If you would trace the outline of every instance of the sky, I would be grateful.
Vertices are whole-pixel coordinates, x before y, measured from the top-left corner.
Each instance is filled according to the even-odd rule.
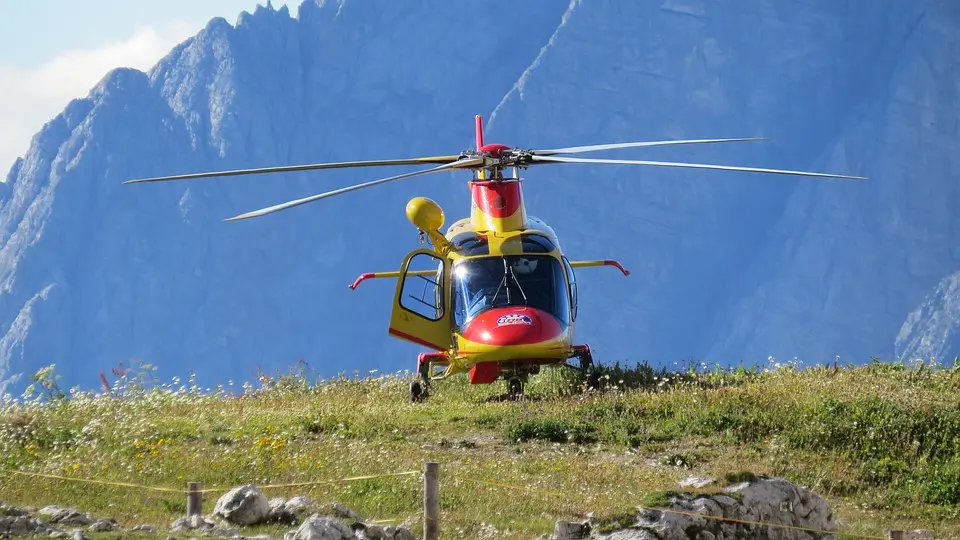
[[[242,11],[253,11],[257,5],[266,5],[266,0],[71,0],[0,0],[0,97],[0,178],[1,182],[16,159],[27,151],[31,138],[73,98],[83,97],[114,67],[131,67],[146,71],[165,55],[178,43],[197,33],[214,17],[223,17],[233,25]],[[294,16],[301,1],[272,0],[274,9],[287,5]]]

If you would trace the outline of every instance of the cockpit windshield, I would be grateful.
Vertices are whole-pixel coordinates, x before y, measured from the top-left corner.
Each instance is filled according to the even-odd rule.
[[[553,256],[524,254],[473,258],[459,261],[453,268],[456,324],[461,326],[483,311],[492,307],[525,306],[541,310],[554,316],[564,325],[569,324],[569,306],[563,265]]]

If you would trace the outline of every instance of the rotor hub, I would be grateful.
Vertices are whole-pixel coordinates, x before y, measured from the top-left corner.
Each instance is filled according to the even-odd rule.
[[[468,150],[460,153],[460,159],[480,158],[484,163],[469,168],[476,170],[484,170],[488,172],[491,180],[497,180],[502,178],[502,170],[512,167],[521,168],[526,168],[533,163],[533,151],[514,148],[503,144],[491,143],[480,147],[479,150]]]

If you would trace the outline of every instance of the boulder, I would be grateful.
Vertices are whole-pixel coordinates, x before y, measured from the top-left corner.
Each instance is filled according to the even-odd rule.
[[[44,535],[51,536],[55,533],[61,533],[67,535],[64,532],[36,518],[23,514],[19,515],[7,514],[0,517],[0,537],[10,537],[30,535]]]
[[[280,498],[271,499],[268,504],[268,511],[266,521],[290,524],[295,524],[299,522],[302,516],[309,511],[313,504],[310,500],[302,496],[296,496],[287,500]]]
[[[416,537],[411,530],[403,526],[382,526],[373,524],[368,525],[348,517],[344,518],[354,523],[349,525],[339,518],[317,514],[313,514],[303,522],[298,529],[289,531],[283,536],[284,540],[416,540]],[[337,513],[343,512],[342,507]]]
[[[560,520],[556,522],[552,540],[579,540],[587,537],[591,530],[589,522],[575,522]]]
[[[232,524],[249,525],[260,523],[266,520],[270,507],[267,499],[255,485],[245,485],[232,489],[218,499],[213,512],[214,516],[220,517]]]
[[[205,518],[199,515],[195,515],[187,517],[182,517],[174,521],[170,526],[170,530],[175,532],[195,530],[200,529],[204,530],[213,529],[216,524],[212,521]]]
[[[578,523],[558,522],[553,539],[587,538],[613,540],[832,540],[836,538],[837,527],[832,510],[827,501],[817,495],[782,478],[748,475],[743,475],[746,479],[733,483],[724,483],[715,479],[691,478],[678,483],[681,489],[668,495],[669,505],[640,509],[635,523],[630,527],[602,533],[596,530],[586,536]],[[684,493],[681,488],[692,487],[702,488],[706,486],[716,487],[716,493]],[[771,525],[749,525],[741,521],[769,523]]]
[[[115,520],[98,519],[91,524],[87,529],[91,532],[109,532],[115,530],[117,527]]]
[[[50,522],[61,525],[76,526],[82,526],[91,524],[95,520],[88,514],[84,513],[72,508],[65,508],[51,505],[43,508],[38,511],[39,514],[49,517]]]
[[[352,528],[340,521],[334,518],[314,514],[304,521],[299,528],[294,531],[287,532],[284,536],[284,540],[354,540],[357,538]]]

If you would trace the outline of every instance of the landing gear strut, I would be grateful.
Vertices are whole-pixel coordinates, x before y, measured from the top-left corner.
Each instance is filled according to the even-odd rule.
[[[599,374],[594,363],[590,349],[588,345],[575,346],[574,356],[579,360],[581,373],[585,376],[588,390],[595,390],[599,388]]]
[[[519,378],[516,377],[508,379],[508,399],[512,400],[516,400],[523,396],[524,392],[524,381]]]
[[[418,380],[410,383],[410,398],[412,402],[420,402],[425,400],[429,397],[430,381],[430,366],[429,361],[422,353],[418,358]]]

